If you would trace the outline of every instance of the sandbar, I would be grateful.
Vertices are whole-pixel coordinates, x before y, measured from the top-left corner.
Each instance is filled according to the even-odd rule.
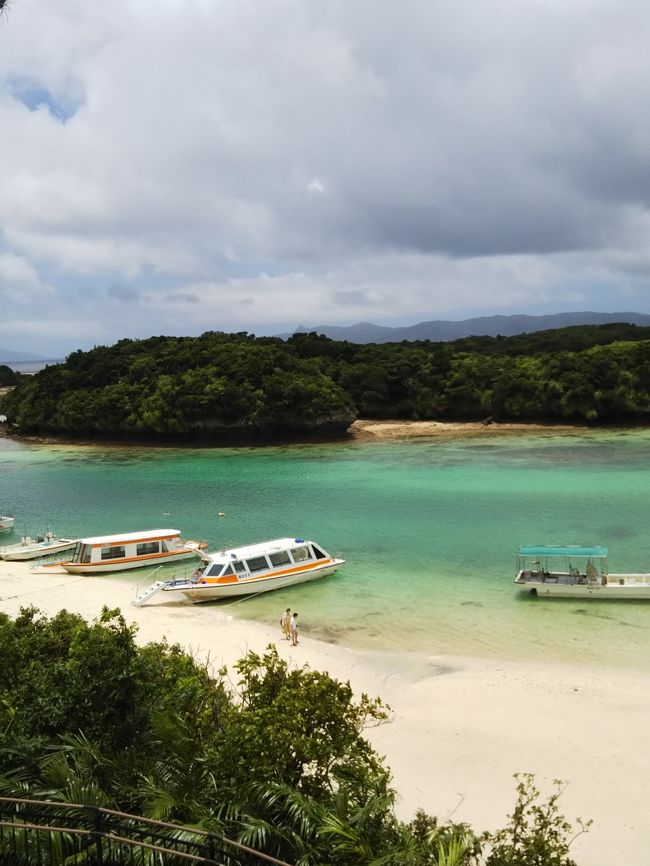
[[[13,617],[23,607],[34,605],[49,617],[64,608],[92,621],[104,605],[121,608],[127,622],[137,624],[140,643],[164,638],[216,667],[230,666],[250,649],[260,653],[273,642],[282,657],[350,682],[357,693],[379,696],[393,708],[389,722],[368,730],[366,735],[393,771],[399,817],[408,821],[419,807],[441,818],[469,822],[476,831],[503,828],[515,802],[515,773],[532,772],[543,794],[552,794],[554,778],[568,782],[559,804],[567,819],[593,819],[593,827],[572,845],[572,856],[580,866],[645,866],[650,845],[650,699],[649,678],[642,672],[572,664],[563,665],[388,652],[361,652],[342,645],[320,642],[303,633],[297,648],[282,639],[278,622],[264,623],[245,620],[245,608],[153,600],[139,609],[129,604],[147,575],[134,572],[127,577],[84,577],[68,575],[33,575],[27,563],[0,562],[0,609]],[[290,595],[278,593],[278,619]]]
[[[427,420],[423,421],[396,419],[392,420],[357,419],[347,431],[353,438],[361,440],[386,440],[439,437],[457,438],[514,434],[566,433],[594,429],[583,425],[551,423],[466,421],[460,422]]]

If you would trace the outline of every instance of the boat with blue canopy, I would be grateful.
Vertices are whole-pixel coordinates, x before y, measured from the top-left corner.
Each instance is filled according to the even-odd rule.
[[[535,546],[522,545],[518,548],[515,584],[531,590],[536,595],[554,597],[626,599],[650,599],[650,574],[608,574],[608,550],[604,546],[551,546],[547,545]]]

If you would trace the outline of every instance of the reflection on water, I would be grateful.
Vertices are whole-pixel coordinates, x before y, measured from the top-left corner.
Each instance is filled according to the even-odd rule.
[[[288,603],[300,612],[303,633],[334,643],[378,650],[545,660],[550,659],[642,666],[650,664],[650,604],[538,599],[514,587],[514,551],[520,543],[589,543],[609,546],[611,571],[650,571],[650,535],[647,530],[650,465],[650,431],[590,431],[497,436],[486,441],[445,439],[226,449],[24,444],[0,438],[0,506],[14,511],[18,527],[34,534],[47,526],[63,535],[80,536],[171,526],[220,548],[287,535],[313,537],[334,554],[342,552],[347,562],[337,575],[290,590],[214,606],[237,617],[275,623]],[[123,579],[145,583],[147,570]],[[198,615],[196,607],[178,606],[184,616]]]

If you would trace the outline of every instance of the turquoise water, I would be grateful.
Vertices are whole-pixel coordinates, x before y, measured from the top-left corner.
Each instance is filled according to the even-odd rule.
[[[547,659],[646,667],[650,661],[650,603],[539,600],[513,587],[515,548],[522,543],[602,544],[609,547],[611,571],[650,571],[650,431],[486,435],[476,438],[414,440],[235,449],[70,446],[23,444],[0,438],[0,507],[15,512],[17,532],[37,533],[49,526],[62,535],[82,536],[161,527],[178,527],[186,537],[205,538],[216,548],[287,535],[312,537],[333,553],[342,553],[348,561],[338,574],[322,581],[228,605],[232,615],[274,623],[288,603],[299,611],[305,634],[350,646],[502,658]]]

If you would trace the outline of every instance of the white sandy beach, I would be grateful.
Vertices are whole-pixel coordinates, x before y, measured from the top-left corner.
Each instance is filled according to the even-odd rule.
[[[395,711],[390,722],[369,731],[368,736],[393,770],[400,818],[408,819],[419,806],[440,817],[469,822],[477,831],[504,826],[515,801],[515,772],[533,772],[543,793],[551,793],[553,778],[568,781],[560,806],[569,821],[579,817],[595,820],[591,831],[577,840],[571,851],[579,866],[646,866],[650,858],[650,680],[641,673],[591,667],[538,665],[462,658],[363,653],[313,640],[303,633],[298,648],[280,640],[278,623],[263,624],[233,618],[227,607],[154,602],[140,609],[130,606],[136,583],[147,578],[134,572],[132,580],[58,575],[31,575],[28,564],[0,562],[0,609],[11,615],[31,603],[49,616],[66,607],[92,621],[104,606],[121,607],[127,621],[137,623],[141,642],[166,638],[216,665],[231,664],[249,649],[261,651],[273,641],[282,656],[350,681],[356,690],[379,696]],[[278,620],[287,595],[278,594]],[[245,617],[245,606],[237,606],[237,617]]]

